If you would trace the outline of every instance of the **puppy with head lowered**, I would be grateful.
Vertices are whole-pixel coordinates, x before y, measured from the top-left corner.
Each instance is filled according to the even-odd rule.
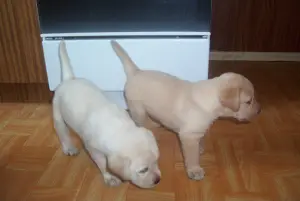
[[[151,131],[141,127],[137,127],[127,112],[111,102],[105,97],[100,89],[91,82],[85,79],[75,78],[67,52],[65,42],[61,41],[59,45],[59,53],[61,66],[62,82],[57,88],[53,99],[53,111],[54,125],[62,147],[63,152],[67,155],[76,155],[78,150],[71,141],[68,126],[74,130],[81,138],[85,148],[99,168],[107,185],[116,186],[120,184],[122,180],[127,180],[142,188],[150,188],[159,183],[161,175],[158,165],[159,152],[156,140]]]
[[[200,142],[210,125],[219,117],[233,117],[241,121],[249,120],[260,112],[260,106],[255,97],[254,87],[249,80],[240,74],[232,73],[225,73],[218,77],[212,79],[196,82],[191,82],[182,80],[176,77],[162,72],[151,70],[143,70],[139,69],[126,52],[116,41],[111,41],[112,47],[122,63],[124,67],[127,78],[125,89],[125,95],[130,113],[137,125],[142,126],[150,125],[155,126],[163,125],[177,133],[181,142],[186,169],[189,178],[196,180],[201,180],[204,176],[204,171],[199,164],[199,153],[204,152]]]

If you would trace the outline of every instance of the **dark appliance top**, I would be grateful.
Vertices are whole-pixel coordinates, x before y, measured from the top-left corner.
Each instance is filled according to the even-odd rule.
[[[37,3],[39,14],[41,34],[60,33],[105,32],[187,32],[210,32],[211,6],[211,0],[62,0],[58,1],[54,0],[38,0]]]

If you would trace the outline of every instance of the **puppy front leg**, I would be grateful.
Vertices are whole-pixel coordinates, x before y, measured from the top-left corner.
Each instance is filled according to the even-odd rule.
[[[203,136],[200,140],[199,145],[199,153],[202,154],[203,154],[204,150],[204,138]]]
[[[86,146],[86,148],[90,154],[91,156],[91,157],[97,165],[101,172],[103,176],[105,183],[110,186],[117,186],[121,184],[122,183],[120,179],[113,175],[108,172],[107,171],[106,166],[107,168],[107,161],[105,155],[98,150],[94,148],[92,148],[88,146]]]
[[[182,133],[180,134],[179,135],[180,139],[185,162],[186,170],[189,178],[195,180],[202,180],[205,174],[204,170],[200,166],[200,154],[199,156],[200,148],[200,140],[203,135],[198,133]]]

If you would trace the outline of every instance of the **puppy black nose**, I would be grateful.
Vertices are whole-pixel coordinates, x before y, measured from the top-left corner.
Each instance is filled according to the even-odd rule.
[[[261,112],[261,106],[258,110],[257,114],[260,114]]]
[[[155,185],[159,183],[160,181],[160,177],[157,177],[154,182]]]

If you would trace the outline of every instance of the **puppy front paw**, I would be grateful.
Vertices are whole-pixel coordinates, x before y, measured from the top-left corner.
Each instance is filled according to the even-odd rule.
[[[72,156],[78,155],[79,154],[79,150],[75,147],[74,146],[72,147],[63,147],[63,151],[65,155]]]
[[[201,180],[203,179],[205,175],[205,170],[204,172],[203,168],[199,167],[193,167],[195,168],[191,168],[187,170],[188,177],[191,179],[196,180]]]
[[[105,183],[109,186],[116,187],[114,186],[119,186],[122,182],[120,179],[115,176],[108,173],[104,175],[104,179]]]

